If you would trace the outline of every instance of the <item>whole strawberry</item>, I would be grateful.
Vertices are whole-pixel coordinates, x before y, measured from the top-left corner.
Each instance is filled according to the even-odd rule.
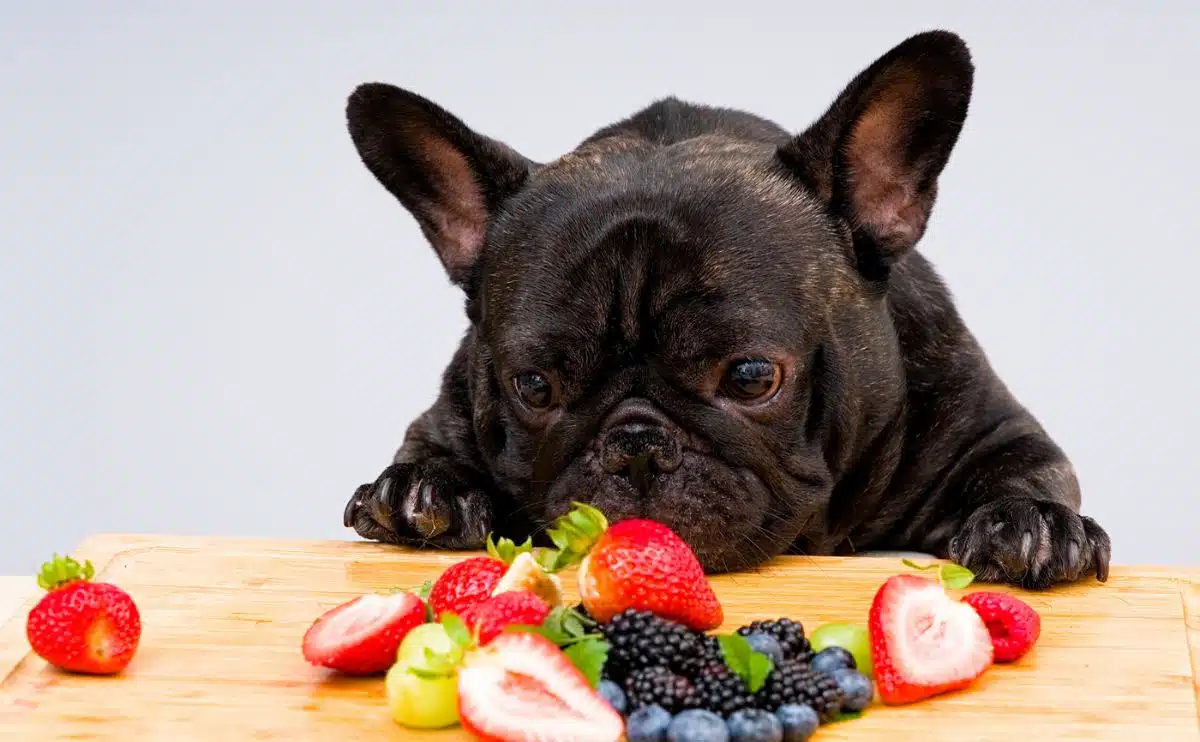
[[[966,595],[961,601],[972,606],[983,620],[989,631],[994,649],[995,663],[1013,663],[1022,657],[1034,646],[1040,635],[1041,624],[1040,615],[1030,606],[1013,595],[999,592],[979,591]]]
[[[50,562],[44,564],[38,576],[38,584],[47,592],[28,614],[26,625],[27,638],[33,651],[49,664],[67,671],[85,674],[109,675],[121,672],[135,656],[141,638],[141,620],[138,608],[129,594],[113,584],[92,581],[94,569],[89,560],[80,565],[75,559],[55,554]]]
[[[494,543],[490,535],[487,542],[488,555],[469,558],[455,563],[442,572],[432,587],[428,596],[428,602],[435,619],[446,613],[460,615],[472,606],[485,600],[491,596],[508,570],[510,565],[519,554],[531,552],[532,547],[531,540],[517,546],[507,538]]]
[[[445,613],[461,614],[474,605],[490,597],[494,588],[509,567],[503,561],[489,556],[480,556],[466,559],[452,565],[441,573],[429,593],[428,602],[435,618],[439,618]]]
[[[521,590],[500,593],[468,608],[460,617],[465,625],[477,639],[477,643],[481,646],[488,643],[511,625],[539,626],[544,622],[551,610],[550,606],[533,592]]]
[[[594,620],[605,624],[618,613],[630,609],[649,611],[698,631],[713,630],[723,624],[723,610],[695,554],[681,537],[661,522],[645,519],[628,519],[609,525],[603,514],[593,507],[576,503],[573,511],[558,520],[556,528],[547,531],[560,550],[547,560],[552,570],[579,561],[578,584],[582,604]]]

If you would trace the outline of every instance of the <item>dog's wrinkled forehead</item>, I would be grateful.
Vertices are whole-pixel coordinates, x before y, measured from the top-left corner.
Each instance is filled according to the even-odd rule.
[[[507,206],[490,233],[481,287],[486,332],[517,355],[539,349],[601,342],[612,348],[653,344],[661,353],[683,360],[740,351],[739,345],[772,337],[782,344],[803,331],[803,319],[828,304],[831,293],[858,281],[830,224],[813,198],[776,167],[772,146],[716,137],[700,137],[667,147],[655,147],[644,140],[617,137],[588,145],[539,169],[526,189]]]

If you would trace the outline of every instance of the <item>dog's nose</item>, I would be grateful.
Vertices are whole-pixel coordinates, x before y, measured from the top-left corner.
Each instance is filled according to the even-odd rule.
[[[671,423],[651,406],[638,400],[632,400],[621,405],[608,419],[601,443],[601,464],[606,471],[614,475],[625,476],[641,486],[649,475],[674,471],[682,463],[682,452],[678,439],[673,435]]]

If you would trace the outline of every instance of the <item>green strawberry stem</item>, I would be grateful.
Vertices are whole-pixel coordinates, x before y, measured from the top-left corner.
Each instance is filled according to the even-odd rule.
[[[541,550],[536,557],[538,564],[548,572],[556,572],[581,562],[609,526],[608,520],[601,511],[592,506],[574,501],[572,511],[556,519],[554,527],[547,530],[547,534],[557,548]]]
[[[533,551],[532,538],[527,538],[525,542],[519,545],[507,538],[502,538],[497,542],[493,540],[493,536],[490,532],[487,537],[486,548],[488,555],[500,560],[510,565],[519,554]]]
[[[94,575],[94,568],[90,561],[86,560],[82,565],[76,560],[69,556],[61,556],[55,553],[50,561],[43,564],[37,576],[38,586],[47,591],[51,591],[76,581],[90,581]]]

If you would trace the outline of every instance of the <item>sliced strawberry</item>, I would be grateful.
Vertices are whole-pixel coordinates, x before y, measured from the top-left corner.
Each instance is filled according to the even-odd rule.
[[[876,683],[882,700],[889,705],[906,704],[969,686],[993,664],[993,645],[986,626],[974,608],[950,597],[941,585],[929,579],[913,575],[899,575],[891,578],[878,590],[871,607],[868,621]]]
[[[622,738],[623,719],[590,685],[584,676],[555,644],[541,635],[527,632],[505,632],[490,643],[468,653],[458,671],[458,695],[459,717],[464,729],[478,739],[502,742],[615,742]]]
[[[981,617],[989,630],[994,649],[995,663],[1009,663],[1018,660],[1032,648],[1039,638],[1041,626],[1040,615],[1030,606],[1013,595],[998,592],[978,591],[966,595],[961,601],[972,606]]]
[[[386,671],[396,660],[399,645],[412,628],[426,621],[426,608],[420,598],[410,593],[399,592],[388,595],[371,593],[361,596],[331,609],[316,620],[307,631],[302,641],[302,654],[310,663],[354,675],[368,675]]]
[[[527,590],[502,592],[468,608],[460,617],[469,630],[477,637],[478,644],[488,644],[507,627],[517,625],[540,626],[551,611],[551,607],[537,595]]]

